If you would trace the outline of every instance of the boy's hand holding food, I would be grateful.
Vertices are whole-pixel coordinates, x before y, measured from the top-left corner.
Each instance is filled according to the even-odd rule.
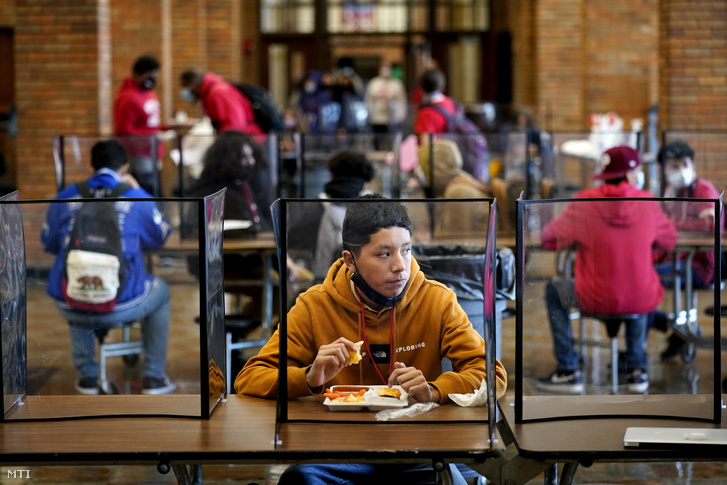
[[[362,342],[354,343],[342,337],[332,343],[320,347],[313,363],[306,373],[306,381],[309,387],[312,389],[322,386],[333,378],[345,367],[360,362],[361,358],[360,350]]]
[[[399,385],[413,398],[419,402],[439,402],[440,398],[440,392],[429,384],[420,370],[413,367],[407,367],[403,362],[395,362],[394,366],[394,370],[386,383],[390,386]]]

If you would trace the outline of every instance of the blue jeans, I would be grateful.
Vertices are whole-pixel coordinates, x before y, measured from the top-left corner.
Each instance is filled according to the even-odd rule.
[[[547,283],[545,290],[545,298],[547,311],[553,339],[553,349],[559,371],[576,371],[579,367],[579,356],[575,349],[573,341],[573,335],[570,316],[570,308],[563,305],[559,294],[555,287],[552,283]]]
[[[383,465],[377,464],[306,464],[290,466],[281,476],[278,485],[327,485],[331,484],[346,485],[353,485],[377,483],[383,484],[396,483],[418,485],[434,485],[436,481],[436,475],[432,466],[427,464],[415,465],[387,464]],[[468,484],[456,466],[450,463],[449,468],[452,473],[454,485],[464,485]]]
[[[553,348],[557,363],[557,370],[562,371],[573,371],[579,368],[579,356],[575,349],[571,321],[569,316],[570,308],[563,305],[559,294],[555,287],[552,283],[547,283],[545,291],[545,297],[547,309],[553,340]],[[648,357],[646,351],[646,342],[648,326],[648,313],[639,318],[628,322],[625,335],[626,345],[626,351],[622,357],[626,372],[630,372],[637,369],[648,370]]]
[[[663,288],[674,288],[673,278],[675,274],[674,262],[662,262],[654,264],[654,267],[660,277]],[[691,270],[692,279],[692,288],[705,288],[707,285],[703,282],[694,269]],[[684,262],[678,261],[676,270],[684,274]],[[683,286],[686,282],[682,281]]]
[[[106,314],[87,313],[70,310],[57,306],[58,313],[68,321],[71,341],[72,360],[82,378],[98,378],[98,365],[95,359],[95,329],[112,328],[141,319],[143,345],[145,356],[142,371],[142,377],[162,377],[165,371],[170,315],[170,293],[168,285],[164,280],[154,277],[146,294],[136,305]]]

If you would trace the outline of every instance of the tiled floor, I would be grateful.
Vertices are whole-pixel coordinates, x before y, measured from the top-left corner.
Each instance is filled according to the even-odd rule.
[[[37,379],[29,383],[42,394],[73,393],[75,374],[68,353],[68,335],[65,322],[60,319],[42,290],[29,285],[28,327],[29,367],[39,367],[49,371],[37,374]],[[597,464],[589,468],[579,468],[574,483],[694,485],[727,483],[727,463],[707,463]],[[123,485],[177,483],[173,473],[161,476],[153,466],[99,466],[77,467],[53,466],[20,467],[29,471],[30,478],[9,475],[13,468],[0,468],[0,483],[16,484],[22,483],[35,485],[57,483],[94,485],[101,484]],[[196,286],[189,284],[173,284],[172,288],[173,310],[168,357],[168,373],[178,384],[181,391],[193,391],[198,384],[199,364],[192,356],[196,355],[198,327],[194,323],[194,317],[198,312],[198,296]],[[700,349],[694,362],[686,365],[678,359],[669,363],[660,363],[658,354],[664,345],[664,334],[651,333],[649,344],[652,368],[652,385],[670,386],[670,382],[682,382],[685,374],[708,377],[712,356],[711,351]],[[216,465],[204,467],[204,482],[210,485],[229,483],[266,483],[267,466],[232,466]],[[532,320],[542,322],[541,331],[528,336],[524,345],[535,358],[528,360],[534,373],[548,374],[553,365],[549,338],[543,338],[547,333],[547,321],[534,314]],[[509,392],[513,393],[515,324],[514,317],[504,320],[502,332],[502,361],[511,374],[511,384]],[[123,375],[128,376],[132,392],[138,392],[139,382],[137,377],[127,372],[119,359],[112,359],[110,366],[111,373],[123,387]],[[170,264],[158,270],[169,279],[184,279],[183,269]],[[542,476],[531,481],[529,485],[543,483]],[[701,380],[700,385],[709,385],[706,377]]]

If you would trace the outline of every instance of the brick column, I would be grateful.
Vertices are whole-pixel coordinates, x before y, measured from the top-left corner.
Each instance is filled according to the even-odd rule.
[[[55,193],[55,182],[51,141],[53,136],[64,133],[93,134],[109,126],[111,90],[110,75],[110,60],[109,9],[107,0],[76,0],[72,2],[59,2],[55,0],[17,0],[15,33],[16,73],[16,94],[18,114],[17,161],[17,185],[23,199],[52,197]]]
[[[535,28],[537,33],[537,51],[535,57],[535,63],[537,67],[537,81],[536,90],[538,94],[537,109],[545,129],[554,130],[584,129],[584,41],[583,37],[584,15],[584,0],[543,0],[536,2]]]
[[[659,74],[660,78],[660,129],[665,130],[727,130],[727,9],[724,1],[662,0],[660,4],[660,30],[659,34],[660,52]]]

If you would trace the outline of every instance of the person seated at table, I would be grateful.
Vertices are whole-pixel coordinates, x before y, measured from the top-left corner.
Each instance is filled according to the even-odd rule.
[[[249,227],[233,231],[227,231],[225,237],[254,237],[255,233],[272,231],[272,218],[269,208],[272,202],[272,187],[267,156],[262,146],[250,135],[235,131],[227,131],[219,135],[205,153],[203,159],[203,169],[199,179],[190,190],[190,195],[199,197],[205,196],[226,188],[224,214],[225,221],[244,221]],[[224,254],[225,279],[262,279],[264,267],[262,257],[257,254]],[[228,292],[250,296],[240,313],[246,315],[260,315],[259,307],[262,289],[258,286],[232,286],[227,285]],[[189,271],[196,276],[198,265],[196,257],[188,260]]]
[[[189,192],[194,196],[205,196],[227,187],[224,220],[244,220],[252,222],[251,231],[272,231],[272,218],[268,209],[272,201],[272,186],[268,160],[263,147],[250,135],[236,131],[226,131],[218,136],[205,152],[203,159],[203,168],[200,176]]]
[[[665,145],[657,155],[667,182],[663,197],[705,199],[718,199],[720,193],[711,182],[698,176],[692,148],[685,141],[677,140]],[[664,203],[664,210],[680,231],[714,233],[716,216],[713,202],[700,202],[670,201]],[[713,252],[696,252],[691,263],[692,287],[696,289],[706,288],[713,282],[715,260]],[[672,288],[675,268],[673,253],[663,253],[655,265],[665,287]],[[679,354],[686,341],[677,334],[673,332],[668,339],[668,346],[661,354],[662,360],[669,360]],[[669,318],[665,312],[658,310],[651,314],[650,327],[666,333],[669,329]],[[683,261],[687,258],[687,253],[681,253],[676,264],[677,271],[683,271]]]
[[[475,199],[488,197],[488,186],[474,177],[463,169],[463,162],[461,152],[456,142],[445,139],[434,139],[430,146],[428,138],[426,143],[418,148],[419,169],[427,186],[430,187],[430,195],[436,198],[457,199]],[[461,231],[463,227],[463,221],[467,221],[473,231],[486,226],[486,219],[489,209],[487,205],[458,205],[443,205],[439,213],[435,215],[435,231],[440,233]],[[430,155],[433,159],[433,163],[430,162]],[[430,172],[433,166],[433,177]],[[491,180],[493,187],[496,182]]]
[[[486,377],[484,342],[458,303],[454,291],[439,283],[426,279],[411,252],[412,223],[404,206],[375,194],[363,196],[374,201],[351,202],[346,213],[342,230],[343,246],[342,257],[333,263],[324,282],[301,294],[287,316],[288,355],[288,398],[294,399],[306,396],[322,396],[326,387],[339,384],[368,384],[399,385],[416,401],[446,404],[451,393],[473,393]],[[388,483],[417,483],[418,478],[411,477],[412,465],[383,466],[356,464],[340,465],[299,465],[288,468],[278,483],[341,483],[345,480],[370,480],[385,470],[392,474]],[[238,393],[265,398],[276,398],[279,364],[279,333],[277,330],[256,356],[250,359],[234,381]],[[500,361],[495,362],[497,381],[493,383],[498,398],[505,393],[507,382],[506,372]],[[349,366],[349,359],[357,350],[357,341],[363,341],[361,363]],[[449,357],[455,371],[442,373],[442,357]],[[433,480],[434,473],[429,465],[419,473]]]
[[[313,273],[316,282],[323,282],[332,263],[337,259],[342,246],[341,230],[347,206],[332,202],[325,199],[353,199],[369,191],[368,187],[376,171],[375,166],[363,151],[355,149],[344,149],[336,152],[326,162],[331,179],[324,185],[324,191],[317,196],[321,201],[317,204],[307,203],[292,207],[299,208],[301,213],[290,214],[288,225],[289,231],[289,250],[298,249],[310,254],[314,258],[307,263]]]
[[[578,307],[585,312],[595,314],[643,314],[642,318],[632,320],[626,325],[625,384],[629,392],[644,393],[649,387],[646,345],[648,315],[660,304],[663,296],[663,289],[652,263],[652,247],[656,246],[667,250],[675,248],[677,231],[657,202],[651,203],[635,200],[619,200],[570,203],[562,214],[545,225],[541,234],[542,247],[553,250],[575,248],[575,274],[573,278],[555,279],[546,285],[545,297],[557,366],[555,371],[548,377],[539,381],[537,387],[544,391],[579,394],[583,392],[584,386],[579,368],[579,356],[575,349],[569,313],[571,307]],[[574,198],[653,198],[652,194],[642,189],[643,174],[639,154],[627,145],[608,149],[601,158],[601,173],[594,177],[603,181],[600,186],[579,192]]]
[[[54,300],[59,314],[68,321],[71,339],[72,359],[79,373],[75,387],[79,393],[89,395],[98,394],[98,365],[95,359],[94,340],[97,329],[101,331],[120,324],[141,320],[144,353],[142,394],[164,394],[173,392],[177,386],[165,373],[170,313],[170,292],[167,284],[162,279],[146,273],[143,250],[161,247],[170,235],[171,228],[154,202],[132,202],[114,207],[118,213],[126,263],[125,277],[113,311],[104,313],[74,309],[65,296],[64,269],[71,231],[81,206],[79,200],[82,196],[77,183],[62,190],[55,198],[73,200],[65,203],[51,203],[41,234],[41,240],[44,250],[57,256],[49,274],[47,292]],[[129,166],[125,149],[117,140],[107,140],[96,143],[91,149],[91,164],[95,172],[86,182],[93,193],[107,192],[124,183],[129,186],[120,197],[133,198],[152,198],[128,172]]]

